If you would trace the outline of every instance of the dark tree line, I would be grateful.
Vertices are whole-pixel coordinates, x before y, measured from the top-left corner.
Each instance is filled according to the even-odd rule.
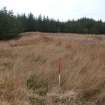
[[[42,32],[52,32],[56,33],[54,32],[71,33],[82,33],[86,34],[84,33],[95,34],[105,34],[105,22],[100,21],[102,20],[96,21],[92,19],[87,18],[83,18],[76,20],[69,21],[65,22],[60,22],[58,19],[57,21],[53,19],[49,19],[48,17],[43,16],[43,18],[40,14],[37,18],[31,13],[27,16],[25,14],[21,15],[19,15],[15,16],[12,11],[9,11],[5,8],[4,8],[0,10],[0,39],[8,39],[16,37],[20,34],[18,33],[25,32],[37,31]]]
[[[20,33],[22,31],[21,28],[21,24],[17,18],[18,17],[14,16],[12,11],[7,11],[6,8],[4,8],[0,10],[0,39],[9,39],[17,36],[19,32]]]

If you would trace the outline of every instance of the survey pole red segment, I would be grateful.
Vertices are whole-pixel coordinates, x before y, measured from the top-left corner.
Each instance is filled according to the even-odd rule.
[[[59,66],[58,73],[60,74],[63,68],[63,65],[62,60],[63,59],[59,58]]]

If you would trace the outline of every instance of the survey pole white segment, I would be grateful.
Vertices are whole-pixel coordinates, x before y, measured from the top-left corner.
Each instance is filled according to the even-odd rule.
[[[58,77],[59,81],[59,88],[61,85],[61,76],[60,72]]]

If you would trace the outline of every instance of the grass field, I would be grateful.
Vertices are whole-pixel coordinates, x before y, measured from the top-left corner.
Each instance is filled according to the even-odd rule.
[[[105,105],[105,36],[103,35],[91,35],[69,34],[53,33],[49,33],[29,32],[31,33],[26,33],[20,34],[23,36],[19,39],[6,41],[1,41],[0,44],[0,105]],[[63,68],[62,66],[61,77],[61,87],[58,86],[58,63],[60,57],[62,60]],[[31,81],[28,81],[32,83],[31,87],[35,85],[34,89],[30,88],[28,88],[27,84],[27,80],[30,80],[31,77]],[[38,94],[44,91],[47,94],[42,95]],[[45,82],[47,82],[47,89],[45,83]]]

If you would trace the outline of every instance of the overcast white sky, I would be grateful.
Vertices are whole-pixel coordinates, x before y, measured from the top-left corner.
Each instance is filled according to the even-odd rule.
[[[36,16],[38,16],[40,14],[47,16],[49,16],[51,18],[58,19],[65,21],[69,19],[77,19],[82,17],[86,17],[93,18],[97,20],[98,19],[103,19],[101,20],[105,21],[105,0],[0,0],[0,9],[5,6],[8,8],[6,9],[13,10],[15,14],[20,13],[18,14],[24,13],[29,14],[27,13],[31,12]]]

